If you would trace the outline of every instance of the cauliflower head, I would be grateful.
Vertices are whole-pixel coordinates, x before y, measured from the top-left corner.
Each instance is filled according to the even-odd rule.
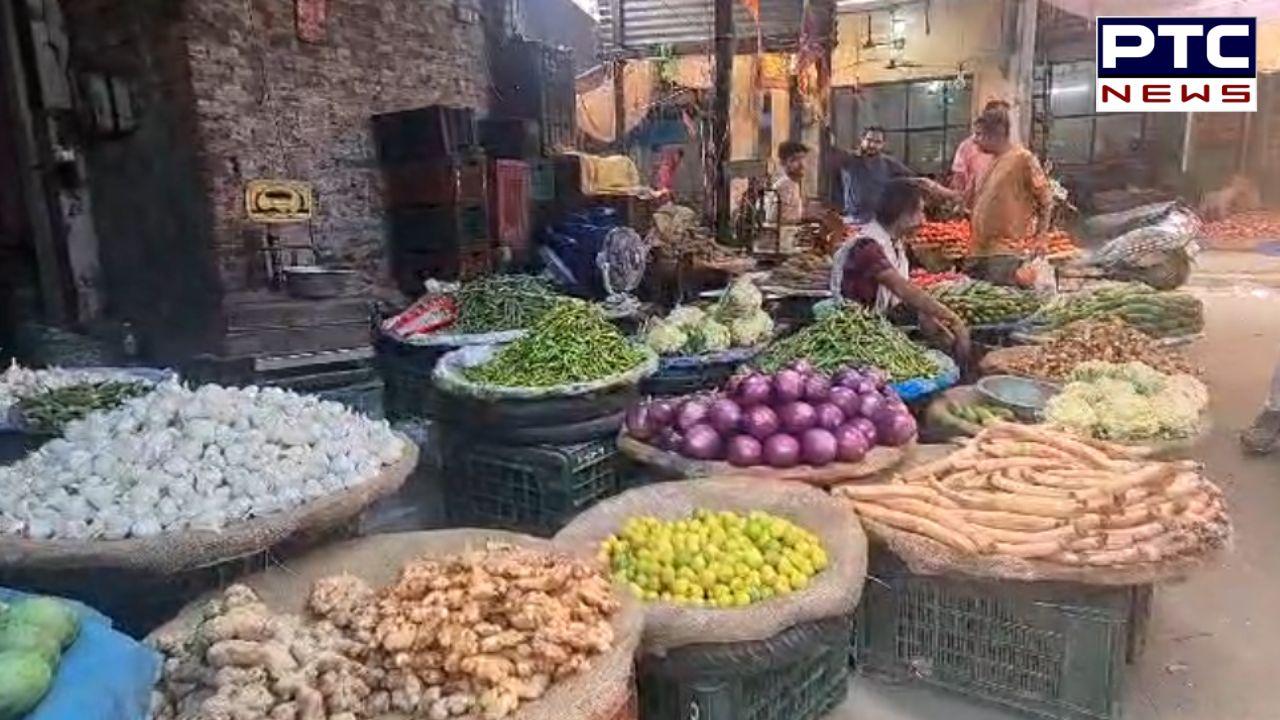
[[[763,295],[753,281],[743,275],[733,281],[722,298],[716,312],[723,320],[730,320],[748,317],[762,308],[763,302]]]
[[[674,325],[683,330],[688,331],[694,329],[704,318],[706,314],[703,310],[694,306],[679,306],[674,309],[668,315],[666,319],[667,322]]]
[[[764,342],[769,339],[773,332],[774,324],[768,313],[762,310],[758,310],[749,316],[731,321],[729,327],[733,346],[744,347],[753,346]]]
[[[689,333],[689,349],[696,353],[703,353],[718,352],[726,350],[731,346],[732,337],[728,327],[710,318],[706,318]]]
[[[660,354],[678,354],[690,340],[688,334],[677,324],[661,320],[654,320],[649,325],[646,331],[645,338],[646,344],[656,352]]]

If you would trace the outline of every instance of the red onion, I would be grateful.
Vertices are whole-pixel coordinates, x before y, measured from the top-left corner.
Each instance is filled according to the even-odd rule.
[[[703,460],[714,460],[720,456],[722,445],[721,437],[714,428],[707,424],[698,424],[690,428],[686,433],[680,450],[681,454],[687,457]]]
[[[766,405],[758,405],[745,409],[740,425],[745,432],[755,438],[762,441],[778,432],[781,426],[780,420],[774,410]]]
[[[663,450],[675,452],[679,450],[683,442],[683,437],[681,433],[673,428],[666,428],[659,433],[656,440],[656,446]]]
[[[833,383],[837,385],[852,388],[863,379],[861,374],[855,369],[845,367],[839,370],[833,377]]]
[[[826,401],[829,397],[831,389],[831,384],[827,377],[820,374],[809,375],[805,382],[804,395],[804,399],[813,403],[818,403]]]
[[[741,407],[735,401],[728,399],[718,399],[710,405],[707,415],[709,422],[713,428],[724,437],[730,437],[738,430],[743,414]]]
[[[784,430],[793,434],[798,434],[816,425],[817,421],[817,413],[813,406],[804,402],[792,402],[778,408],[777,414]]]
[[[846,417],[841,408],[832,402],[828,402],[816,406],[817,426],[832,431],[844,424]]]
[[[736,398],[741,406],[745,408],[768,403],[772,393],[772,383],[765,375],[754,374],[744,379],[737,389]]]
[[[870,419],[860,417],[854,419],[849,423],[858,429],[866,438],[870,446],[875,446],[878,442],[879,438],[877,429],[875,425]]]
[[[690,399],[683,402],[676,411],[675,424],[680,430],[686,432],[694,426],[703,422],[707,415],[708,404],[700,399]]]
[[[729,463],[739,467],[750,467],[762,464],[763,458],[763,446],[760,441],[750,435],[736,435],[729,440],[726,456]]]
[[[675,407],[672,402],[665,400],[660,400],[648,404],[648,414],[650,419],[657,428],[664,428],[668,426],[674,421],[675,413]]]
[[[814,373],[815,369],[812,363],[806,359],[798,359],[789,364],[789,368],[803,375],[808,375]]]
[[[891,446],[899,446],[906,445],[916,436],[917,426],[915,419],[908,412],[902,412],[887,408],[882,408],[873,419],[878,435],[879,443]]]
[[[836,438],[830,431],[820,428],[813,428],[804,432],[801,437],[802,459],[809,465],[820,467],[830,463],[836,459],[838,447]]]
[[[774,402],[780,404],[797,401],[803,397],[804,389],[803,376],[795,370],[785,369],[775,374],[773,380]]]
[[[888,381],[888,375],[880,369],[872,368],[864,371],[864,377],[873,383],[877,389],[883,388]]]
[[[859,411],[860,398],[858,394],[849,388],[841,386],[836,386],[831,389],[828,401],[835,405],[848,417],[856,416]]]
[[[790,435],[780,433],[772,436],[764,441],[762,457],[767,464],[775,468],[790,468],[800,463],[801,447],[796,438]]]
[[[870,419],[883,407],[884,399],[877,393],[872,392],[860,396],[859,407],[859,414],[863,417]]]
[[[849,423],[836,430],[834,435],[837,443],[837,459],[842,462],[853,463],[860,462],[871,448],[871,444],[866,436],[855,423]]]

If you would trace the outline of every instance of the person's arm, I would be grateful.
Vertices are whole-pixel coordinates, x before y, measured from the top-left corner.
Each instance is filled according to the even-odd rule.
[[[904,177],[909,178],[928,193],[954,201],[959,201],[963,199],[962,193],[950,189],[925,176],[919,176],[898,159],[890,157],[891,174],[895,177]]]
[[[1033,154],[1027,153],[1028,170],[1032,194],[1037,210],[1036,221],[1035,248],[1037,254],[1045,254],[1048,250],[1048,244],[1047,237],[1051,226],[1054,203],[1051,184],[1047,175],[1038,160]]]
[[[964,322],[956,313],[919,287],[893,269],[886,269],[876,275],[877,281],[894,293],[901,301],[922,315],[935,320],[952,335],[955,345],[955,353],[961,358],[968,358],[970,346],[968,329]]]
[[[972,140],[967,138],[956,150],[951,168],[950,188],[963,194],[968,185],[969,157]]]

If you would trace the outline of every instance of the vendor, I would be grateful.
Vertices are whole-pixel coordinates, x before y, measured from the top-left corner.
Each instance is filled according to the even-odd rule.
[[[1020,250],[1009,244],[1034,232],[1033,252],[1040,256],[1047,251],[1053,204],[1052,188],[1047,175],[1035,155],[1010,137],[1011,124],[1008,110],[993,108],[983,112],[977,121],[976,141],[980,148],[994,157],[990,167],[977,184],[971,219],[973,254],[964,267],[968,275],[1000,284],[1012,284],[1013,275],[1021,263]]]
[[[956,149],[951,169],[950,187],[961,195],[966,208],[972,208],[978,184],[989,169],[995,157],[982,149],[977,140],[977,122],[975,121],[973,134],[966,138]],[[983,112],[1004,110],[1007,114],[1011,107],[1008,102],[1001,100],[991,100],[984,106]]]
[[[842,202],[845,214],[858,224],[869,222],[873,217],[881,195],[887,183],[895,178],[912,178],[930,193],[954,200],[960,200],[960,194],[924,177],[915,177],[915,173],[899,160],[883,153],[886,140],[884,129],[878,126],[869,126],[863,132],[858,151],[854,153],[847,153],[833,147],[834,158],[843,190]]]
[[[911,179],[899,178],[888,182],[884,188],[873,221],[862,226],[855,238],[845,243],[835,254],[830,285],[832,297],[859,304],[883,314],[902,304],[916,313],[924,330],[941,332],[953,345],[955,356],[962,362],[969,357],[970,345],[968,329],[958,315],[909,280],[909,265],[903,241],[912,237],[924,223],[924,203],[921,189]]]
[[[766,211],[769,219],[777,223],[780,249],[789,250],[796,248],[796,241],[801,223],[818,219],[807,214],[802,185],[805,173],[805,165],[810,149],[802,143],[787,140],[779,145],[778,154],[781,170],[771,183],[771,188],[776,196],[776,203],[772,209]]]

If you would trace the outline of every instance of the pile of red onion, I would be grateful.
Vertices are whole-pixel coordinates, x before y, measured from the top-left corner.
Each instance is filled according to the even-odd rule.
[[[823,466],[833,462],[858,463],[875,445],[902,446],[914,439],[917,429],[914,418],[890,386],[884,373],[877,370],[843,369],[831,376],[814,370],[808,362],[798,361],[772,375],[754,373],[732,377],[721,392],[673,400],[661,399],[641,404],[628,411],[625,425],[628,436],[696,460],[725,460],[738,467],[762,466],[787,469],[798,465]]]

